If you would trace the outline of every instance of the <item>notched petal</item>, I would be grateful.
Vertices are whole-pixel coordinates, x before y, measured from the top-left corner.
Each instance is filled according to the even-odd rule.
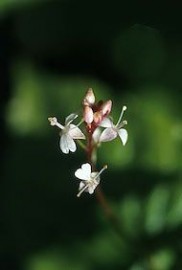
[[[70,153],[69,152],[69,151],[74,152],[76,151],[76,144],[73,139],[68,135],[70,134],[61,134],[60,143],[60,147],[62,152],[66,154]]]
[[[76,144],[72,138],[69,134],[66,135],[67,143],[68,147],[71,152],[75,152],[76,150]]]
[[[79,179],[83,180],[87,180],[87,175],[84,174],[82,170],[83,169],[77,169],[75,172],[75,176]]]
[[[89,176],[90,179],[91,171],[91,165],[88,163],[86,163],[81,166],[81,167],[84,172],[88,174],[87,175]]]
[[[88,180],[90,179],[91,171],[91,167],[89,163],[85,163],[87,164],[84,164],[80,167],[82,168],[77,169],[75,173],[75,176],[80,179],[83,180]]]
[[[63,153],[68,154],[69,153],[69,149],[67,141],[67,136],[64,134],[62,134],[60,140],[60,148]]]

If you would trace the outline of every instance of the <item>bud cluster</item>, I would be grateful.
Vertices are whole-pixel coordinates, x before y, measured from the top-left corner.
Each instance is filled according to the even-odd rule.
[[[58,122],[56,117],[48,117],[51,126],[57,126],[60,130],[60,140],[59,142],[61,151],[66,154],[70,152],[75,152],[77,148],[75,141],[78,141],[83,147],[87,154],[88,162],[82,165],[75,173],[76,177],[81,180],[79,187],[79,191],[77,195],[79,197],[84,191],[92,194],[100,181],[100,175],[107,167],[106,165],[102,168],[100,172],[91,171],[94,165],[92,156],[96,151],[98,146],[103,142],[111,141],[117,137],[119,137],[124,145],[126,144],[128,137],[127,129],[123,128],[127,123],[124,119],[124,122],[122,119],[124,112],[127,108],[123,106],[118,122],[114,124],[110,115],[112,107],[112,101],[108,100],[104,102],[102,101],[96,102],[94,93],[92,89],[93,88],[89,88],[82,102],[83,110],[83,114],[80,122],[76,125],[72,123],[78,116],[77,114],[73,113],[66,117],[64,126]],[[84,123],[85,127],[84,132],[79,126]],[[81,143],[80,140],[87,140],[85,145]]]
[[[97,104],[95,101],[95,96],[92,89],[90,88],[89,88],[83,101],[83,117],[86,124],[89,132],[93,132],[100,124],[104,118],[108,116],[111,110],[112,105],[112,101],[111,100],[105,101],[107,102],[99,101]]]

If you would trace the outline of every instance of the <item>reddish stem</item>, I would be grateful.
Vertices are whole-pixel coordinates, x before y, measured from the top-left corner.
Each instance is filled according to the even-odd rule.
[[[106,198],[106,197],[100,187],[97,187],[96,192],[95,190],[96,197],[100,205],[104,211],[105,214],[110,221],[113,227],[122,240],[123,240],[123,238],[120,223],[117,217],[110,206]]]
[[[119,234],[120,238],[124,239],[121,232],[120,223],[117,217],[110,206],[103,192],[99,186],[98,186],[95,192],[96,196],[98,202],[102,208],[105,214],[112,224],[112,225],[117,233]],[[87,150],[86,148],[87,154],[87,159],[90,164],[92,168],[92,170],[95,170],[95,164],[94,164],[92,156],[93,156],[94,147],[95,147],[92,142],[92,132],[88,127],[87,130],[87,135],[88,133],[87,140]]]

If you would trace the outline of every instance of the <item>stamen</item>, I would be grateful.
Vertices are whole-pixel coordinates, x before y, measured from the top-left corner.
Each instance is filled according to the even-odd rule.
[[[60,128],[60,129],[64,129],[64,125],[63,127],[60,123],[57,122],[57,118],[55,117],[49,117],[48,119],[50,123],[51,126],[56,126]]]
[[[127,107],[125,106],[123,106],[119,119],[116,125],[117,127],[121,121],[122,117],[123,117],[124,111],[128,110],[127,109]]]
[[[79,192],[77,195],[77,197],[81,197],[79,196],[89,187],[89,183],[83,187]]]
[[[94,179],[96,180],[101,174],[103,171],[107,169],[107,165],[105,165],[96,176]]]

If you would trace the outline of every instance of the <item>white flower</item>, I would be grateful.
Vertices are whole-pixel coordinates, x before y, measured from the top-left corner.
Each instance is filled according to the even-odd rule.
[[[76,125],[72,124],[71,123],[79,116],[75,114],[70,114],[65,120],[65,126],[64,126],[57,122],[57,118],[55,117],[51,117],[47,119],[50,121],[51,126],[56,126],[60,128],[61,129],[60,136],[60,147],[63,153],[67,154],[70,152],[68,151],[75,152],[76,150],[76,144],[74,141],[74,140],[79,139],[85,139],[85,136],[80,129]]]
[[[106,129],[101,133],[100,138],[100,142],[105,142],[110,141],[114,139],[118,136],[119,136],[124,146],[126,144],[128,137],[128,133],[126,129],[122,128],[123,126],[127,124],[127,122],[125,121],[121,121],[123,116],[124,111],[128,108],[125,106],[124,105],[120,115],[119,119],[116,125],[114,125],[111,119],[107,118],[106,118],[102,121],[100,125],[101,127],[105,127]]]
[[[75,176],[83,181],[80,182],[79,188],[79,192],[77,195],[78,198],[84,191],[90,193],[88,194],[93,194],[94,191],[98,184],[99,184],[100,180],[100,175],[107,167],[108,166],[104,166],[101,170],[100,172],[91,172],[91,165],[88,163],[81,165],[81,168],[77,169],[75,173]]]

